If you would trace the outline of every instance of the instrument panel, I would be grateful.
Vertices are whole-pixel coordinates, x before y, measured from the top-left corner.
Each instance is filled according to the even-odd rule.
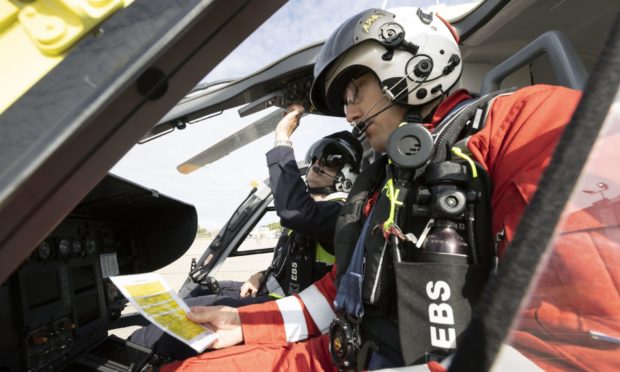
[[[115,327],[127,302],[108,278],[114,275],[153,271],[166,265],[182,255],[191,245],[197,229],[197,219],[194,207],[109,174],[32,252],[28,258],[0,288],[0,319],[5,335],[0,342],[0,371],[56,371],[65,368],[79,370],[87,364],[96,369],[96,359],[103,365],[110,362],[110,358],[93,355],[93,350],[127,349],[127,344],[109,341],[108,330]],[[76,362],[90,360],[81,364],[75,369]],[[148,351],[138,353],[142,358]]]

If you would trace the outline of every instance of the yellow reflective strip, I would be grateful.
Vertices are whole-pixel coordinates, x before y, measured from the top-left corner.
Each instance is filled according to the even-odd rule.
[[[387,190],[387,195],[390,202],[390,210],[388,219],[384,222],[383,226],[384,230],[388,230],[394,223],[395,211],[396,201],[396,197],[397,193],[395,192],[392,177],[386,182]]]
[[[315,262],[319,262],[331,265],[335,262],[335,257],[328,252],[322,247],[320,243],[317,242],[316,246],[315,257]]]
[[[279,295],[275,293],[269,293],[268,296],[278,299],[280,299],[284,297],[284,296]]]
[[[336,192],[326,196],[322,201],[346,201],[348,194],[343,192]]]

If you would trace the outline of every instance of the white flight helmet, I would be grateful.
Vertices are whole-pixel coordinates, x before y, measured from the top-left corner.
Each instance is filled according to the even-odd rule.
[[[450,89],[459,79],[462,69],[461,57],[456,33],[449,24],[432,12],[424,12],[421,8],[403,7],[389,10],[371,9],[362,12],[344,22],[326,41],[315,64],[314,72],[315,78],[311,90],[311,100],[316,109],[325,114],[335,116],[344,116],[342,93],[351,79],[359,75],[364,71],[371,70],[377,77],[386,95],[397,104],[416,106],[422,105],[439,97]]]

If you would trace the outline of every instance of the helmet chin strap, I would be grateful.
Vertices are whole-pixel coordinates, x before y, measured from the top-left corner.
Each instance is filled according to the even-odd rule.
[[[313,188],[309,186],[308,187],[308,192],[313,195],[321,195],[325,196],[335,192],[336,190],[331,186],[320,188]]]
[[[406,123],[411,124],[423,124],[422,108],[419,106],[414,106],[416,107],[411,107],[407,112],[405,118]]]

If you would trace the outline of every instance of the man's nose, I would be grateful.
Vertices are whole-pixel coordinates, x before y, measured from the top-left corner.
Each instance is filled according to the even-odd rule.
[[[352,123],[361,119],[362,115],[361,111],[358,105],[354,104],[350,104],[345,107],[346,119],[348,123],[352,124]]]

